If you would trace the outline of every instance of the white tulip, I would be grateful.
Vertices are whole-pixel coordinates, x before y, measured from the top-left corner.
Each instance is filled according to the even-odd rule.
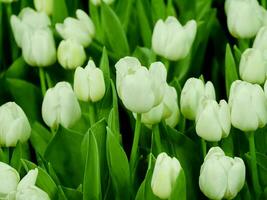
[[[201,167],[199,181],[199,185],[202,192],[210,199],[218,199],[218,200],[223,198],[228,199],[233,199],[242,188],[244,184],[245,180],[245,167],[244,163],[242,159],[237,157],[233,158],[226,156],[222,150],[218,147],[212,147],[209,151],[205,158],[204,162]]]
[[[105,91],[105,85],[103,73],[100,69],[96,67],[94,61],[90,60],[89,61],[87,65],[84,69],[80,67],[77,68],[75,72],[74,79],[74,91],[78,99],[82,101],[86,101],[88,102],[90,101],[95,102],[100,100],[104,97]]]
[[[59,45],[57,52],[57,54],[58,60],[61,66],[66,69],[75,69],[79,66],[82,66],[86,59],[86,54],[83,46],[75,41],[75,40],[68,39],[66,40],[62,40]]]
[[[156,161],[151,181],[151,187],[154,194],[158,197],[162,199],[168,199],[170,196],[173,188],[176,182],[176,180],[179,175],[182,168],[178,160],[174,157],[172,158],[168,156],[165,152],[158,154]]]
[[[223,138],[227,137],[229,134],[231,126],[231,122],[230,111],[228,104],[223,100],[221,100],[219,104],[214,100],[212,99],[203,99],[200,104],[200,108],[196,119],[196,131],[198,135],[199,136],[204,139],[208,141],[213,141],[211,142],[219,141]]]
[[[22,52],[24,60],[30,65],[33,66],[44,67],[49,66],[55,63],[56,61],[56,49],[54,40],[52,32],[49,28],[41,28],[43,29],[31,30],[26,30],[23,35],[22,40]]]
[[[93,5],[97,6],[101,5],[101,2],[103,2],[109,5],[110,4],[111,4],[115,1],[113,0],[90,0],[90,1]]]
[[[241,76],[242,80],[252,83],[256,83],[260,84],[264,83],[266,75],[266,69],[267,71],[265,60],[264,62],[264,58],[260,50],[251,48],[249,48],[244,51],[241,57],[239,68],[240,78]]]
[[[253,84],[243,81],[238,80],[233,82],[230,89],[229,104],[231,112],[231,121],[233,126],[243,131],[254,131],[260,127],[264,127],[267,122],[267,101],[263,90],[258,84]]]
[[[48,126],[53,128],[57,128],[60,123],[64,127],[68,128],[74,124],[81,116],[81,111],[78,100],[77,99],[74,93],[70,84],[66,82],[58,82],[55,87],[48,89],[44,97],[43,103],[42,106],[42,116],[44,121]]]
[[[31,127],[26,115],[23,111],[16,103],[12,102],[10,102],[3,104],[0,108],[0,122],[1,120],[0,127],[0,146],[4,146],[8,147],[12,146],[16,146],[16,145],[18,141],[22,142],[26,142],[29,138],[31,133]]]
[[[57,23],[56,25],[56,29],[59,34],[65,39],[70,39],[75,40],[83,46],[86,47],[90,44],[95,34],[95,28],[93,22],[89,16],[82,10],[78,9],[76,12],[77,19],[70,17],[68,17],[65,19],[63,24]]]
[[[263,24],[263,22],[264,18],[262,9],[259,4],[257,0],[226,0],[225,5],[225,10],[227,17],[227,23],[229,31],[231,35],[237,38],[251,38],[255,36]]]
[[[18,16],[12,15],[10,20],[11,26],[16,42],[19,47],[22,47],[22,39],[25,31],[28,30],[33,30],[45,28],[49,28],[47,27],[51,25],[51,23],[49,18],[45,13],[41,12],[37,12],[31,8],[27,7],[22,9]]]
[[[152,48],[155,52],[157,54],[166,58],[170,60],[177,60],[185,58],[188,54],[195,38],[197,29],[197,25],[195,20],[191,20],[187,22],[185,26],[182,26],[178,20],[174,17],[170,16],[164,22],[162,19],[158,20],[154,28],[152,38]]]
[[[259,49],[263,55],[265,61],[267,61],[267,26],[263,26],[258,32],[254,41],[253,46],[254,49]]]
[[[195,78],[189,78],[186,82],[181,92],[180,104],[182,113],[186,118],[191,120],[195,120],[198,110],[200,101],[204,98],[213,99],[215,99],[215,90],[213,85],[209,80],[205,85],[202,80]]]
[[[18,182],[19,184],[20,177],[17,171],[13,168],[7,164],[2,162],[0,162],[0,197],[8,197],[10,194],[15,192],[17,188]]]
[[[37,11],[41,12],[45,12],[47,15],[51,15],[53,11],[53,8],[54,0],[34,0],[34,5]]]
[[[137,113],[144,113],[149,111],[153,107],[159,105],[163,98],[164,93],[165,93],[167,72],[164,65],[160,62],[156,62],[151,64],[149,70],[145,67],[141,66],[140,62],[136,58],[130,57],[126,57],[119,60],[115,65],[116,69],[116,83],[118,94],[122,101],[125,107],[131,111]]]

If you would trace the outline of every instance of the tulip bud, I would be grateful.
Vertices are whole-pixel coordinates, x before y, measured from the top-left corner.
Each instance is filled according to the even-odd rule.
[[[267,26],[263,26],[258,32],[254,41],[253,45],[253,49],[259,49],[263,55],[265,61],[267,61]]]
[[[122,101],[125,107],[133,112],[138,113],[144,113],[149,111],[153,107],[159,105],[163,98],[164,93],[165,93],[167,72],[164,65],[159,62],[152,63],[149,70],[145,67],[141,66],[140,62],[135,58],[130,57],[126,57],[119,60],[115,65],[116,69],[116,83],[118,94]]]
[[[154,194],[156,196],[162,199],[168,199],[170,196],[173,188],[175,184],[177,178],[182,168],[178,160],[174,157],[172,158],[168,156],[165,152],[158,154],[156,161],[152,177],[151,183],[151,187]]]
[[[223,199],[221,198],[229,199],[233,199],[242,188],[244,184],[245,180],[245,167],[244,163],[242,159],[237,157],[233,158],[226,156],[222,150],[218,147],[212,147],[209,151],[205,158],[204,162],[201,167],[199,181],[199,185],[202,192],[210,199]]]
[[[23,200],[27,199],[36,200],[50,200],[48,194],[39,188],[35,186],[38,174],[38,168],[33,169],[35,170],[30,170],[27,174],[20,182],[18,185],[16,197],[16,200]]]
[[[19,183],[20,178],[18,172],[13,168],[6,164],[7,163],[0,162],[0,197],[7,197],[7,196],[15,191],[16,191],[18,183]]]
[[[78,67],[78,66],[82,66],[86,59],[86,54],[83,46],[76,42],[75,40],[68,39],[66,40],[62,40],[59,45],[57,53],[58,60],[61,66],[66,69],[74,69]]]
[[[111,4],[115,1],[113,0],[90,0],[90,1],[93,5],[97,6],[101,5],[101,2],[103,2],[109,5],[110,4]]]
[[[31,133],[31,128],[28,120],[24,112],[23,111],[16,103],[12,102],[10,102],[3,104],[0,108],[0,122],[1,120],[0,127],[0,146],[5,146],[7,147],[16,146],[16,145],[18,141],[22,142],[26,142],[29,138]]]
[[[77,19],[71,17],[67,17],[64,21],[63,25],[58,23],[56,25],[56,29],[59,34],[60,34],[62,38],[75,40],[80,44],[85,47],[89,46],[95,33],[95,28],[93,23],[90,17],[82,10],[78,9],[76,12]]]
[[[196,131],[199,136],[204,139],[208,141],[214,142],[219,141],[223,138],[228,136],[230,131],[231,125],[230,110],[227,103],[223,100],[221,100],[219,106],[218,104],[215,100],[211,99],[204,99],[200,102],[199,111],[196,120]]]
[[[157,54],[166,58],[170,60],[177,60],[185,58],[188,54],[190,50],[196,35],[197,25],[195,20],[191,20],[187,22],[185,26],[183,27],[178,20],[174,17],[171,16],[166,19],[165,23],[162,19],[158,20],[154,28],[152,38],[152,48],[155,52]]]
[[[227,17],[227,25],[231,35],[237,38],[251,38],[255,36],[263,24],[263,18],[262,9],[259,4],[257,0],[226,0],[225,5],[225,10]]]
[[[248,48],[250,49],[246,49],[244,53],[242,54],[239,68],[240,77],[245,81],[252,83],[256,83],[260,84],[264,83],[266,75],[266,68],[264,58],[260,50],[256,49]]]
[[[194,78],[189,78],[186,82],[181,92],[180,105],[182,114],[187,118],[191,120],[195,120],[199,106],[200,101],[202,98],[215,99],[215,91],[214,87],[212,83],[208,81],[205,85],[202,80]]]
[[[100,68],[96,68],[94,61],[90,60],[89,61],[87,65],[84,69],[80,67],[77,68],[75,72],[74,79],[74,91],[78,99],[82,101],[87,101],[87,102],[91,101],[94,102],[98,101],[102,99],[105,93],[105,85],[103,73]]]
[[[51,25],[50,19],[49,18],[45,13],[41,12],[37,12],[31,8],[27,7],[22,9],[18,16],[12,15],[10,20],[11,26],[16,42],[19,47],[22,47],[22,39],[25,31],[28,30],[33,30],[45,28],[48,28],[49,25]]]
[[[52,31],[48,28],[45,29],[38,29],[33,31],[31,30],[26,30],[24,33],[22,40],[22,52],[24,60],[30,65],[33,66],[44,67],[49,66],[55,63],[56,61],[56,49]]]
[[[255,84],[251,84],[247,82],[238,80],[233,82],[230,89],[229,104],[231,112],[231,121],[233,126],[245,132],[250,131],[254,131],[260,127],[264,127],[267,122],[267,103],[265,95],[263,89],[259,85]]]
[[[34,5],[37,11],[41,12],[45,12],[47,15],[51,15],[53,11],[53,7],[54,1],[52,0],[34,0]]]
[[[81,115],[81,111],[78,100],[77,99],[72,89],[71,85],[67,82],[58,82],[55,87],[48,89],[44,97],[43,103],[42,106],[42,116],[44,121],[49,127],[53,128],[57,128],[59,124],[67,128],[71,126],[79,119]]]

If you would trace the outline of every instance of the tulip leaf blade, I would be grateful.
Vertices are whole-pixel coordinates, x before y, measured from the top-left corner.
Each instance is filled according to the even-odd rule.
[[[238,79],[238,75],[236,65],[233,54],[232,53],[231,48],[229,44],[226,45],[225,62],[225,77],[226,91],[228,97],[229,95],[230,91],[231,83]]]
[[[107,127],[107,150],[106,148],[107,154],[107,158],[108,166],[112,182],[113,187],[115,191],[116,197],[116,199],[123,199],[125,200],[130,199],[130,172],[128,160],[126,154],[118,141],[110,129],[110,128]]]
[[[173,188],[172,187],[172,192],[170,198],[168,199],[173,200],[186,200],[186,182],[185,175],[183,170],[182,168],[177,178]]]
[[[21,164],[21,159],[29,159],[30,157],[30,150],[28,144],[29,143],[24,143],[18,142],[12,154],[10,165],[14,168],[19,172],[21,171],[22,163]]]
[[[101,194],[101,189],[100,170],[99,155],[97,143],[96,139],[93,133],[89,130],[86,135],[84,139],[86,143],[85,148],[86,153],[85,166],[84,174],[83,187],[83,200],[98,200],[102,199]]]
[[[65,0],[55,0],[57,1],[53,1],[53,11],[52,18],[53,24],[59,23],[63,22],[66,17],[68,17],[68,11],[67,6]]]
[[[151,0],[151,10],[153,22],[154,25],[157,21],[157,20],[162,19],[164,20],[165,18],[165,14],[166,8],[164,7],[166,7],[164,3],[164,0]]]
[[[126,35],[121,23],[118,17],[115,13],[109,6],[102,2],[101,7],[101,14],[103,29],[105,33],[105,37],[107,38],[108,42],[109,45],[112,50],[117,56],[118,57],[122,57],[129,54],[129,47]]]
[[[103,47],[102,56],[101,55],[100,65],[100,69],[102,70],[104,77],[105,85],[106,89],[109,88],[110,80],[110,69],[108,56],[107,52],[106,47]]]

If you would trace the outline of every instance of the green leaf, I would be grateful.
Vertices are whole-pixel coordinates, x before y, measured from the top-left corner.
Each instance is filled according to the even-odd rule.
[[[188,199],[186,197],[186,180],[185,176],[184,171],[182,168],[176,180],[176,182],[173,188],[172,187],[172,192],[170,197],[169,200],[184,200]]]
[[[112,184],[116,194],[116,199],[118,199],[125,200],[130,199],[130,175],[129,165],[127,157],[123,149],[120,145],[120,144],[110,129],[107,126],[107,158],[110,175],[112,180]]]
[[[47,193],[52,200],[56,200],[58,190],[57,186],[53,180],[47,173],[46,171],[39,167],[38,167],[33,163],[27,160],[22,159],[22,163],[24,167],[27,172],[31,170],[32,169],[38,168],[38,175],[36,183],[36,185]]]
[[[164,0],[151,0],[151,10],[153,22],[154,26],[155,24],[157,21],[157,20],[161,19],[165,20],[165,12],[166,8],[165,7]]]
[[[71,187],[76,187],[82,182],[83,172],[82,167],[82,162],[80,148],[83,137],[83,135],[79,133],[73,131],[69,129],[66,129],[60,126],[57,132],[53,139],[49,144],[45,152],[44,156],[47,161],[51,163],[51,164],[58,176],[61,182],[64,186]]]
[[[92,2],[93,1],[89,0],[88,1],[90,16],[95,26],[96,31],[94,32],[96,32],[95,36],[98,41],[102,41],[103,35],[102,27],[101,26],[100,15],[100,11],[99,6],[95,6]]]
[[[100,68],[102,71],[104,76],[105,84],[106,89],[109,88],[110,80],[110,72],[109,61],[107,52],[105,47],[103,47],[103,50],[101,59],[100,64]]]
[[[121,57],[125,56],[129,54],[129,48],[125,32],[124,31],[118,17],[110,7],[104,3],[102,3],[101,6],[102,27],[105,33],[105,37],[107,38],[109,46],[110,46],[112,50],[117,56],[117,57]]]
[[[96,139],[93,133],[89,130],[90,131],[86,134],[84,139],[86,144],[84,151],[86,151],[86,159],[84,176],[83,185],[83,200],[98,200],[102,199],[101,190],[101,189],[100,168],[98,148]]]
[[[83,194],[79,191],[75,189],[69,188],[63,186],[59,186],[59,190],[61,194],[59,195],[61,195],[61,199],[64,200],[81,200],[83,198]],[[91,190],[89,189],[88,189],[89,191]]]
[[[136,47],[135,52],[134,50],[133,56],[138,58],[142,64],[142,65],[147,66],[148,66],[152,63],[156,61],[156,56],[154,52],[152,50],[145,47]]]
[[[65,0],[57,0],[52,2],[54,3],[53,6],[53,11],[52,18],[53,24],[60,23],[62,23],[63,22],[65,18],[69,16],[66,3]]]
[[[238,79],[238,76],[236,64],[234,58],[229,44],[228,43],[226,47],[225,62],[225,76],[226,92],[228,97],[229,95],[230,89],[232,82],[233,82]]]
[[[26,78],[27,74],[27,72],[28,72],[30,68],[25,62],[22,56],[20,57],[14,61],[10,67],[8,69],[5,74],[7,76],[5,77],[12,78],[17,78],[22,79]]]
[[[30,151],[28,143],[24,143],[18,142],[13,152],[11,160],[10,165],[14,168],[19,172],[21,171],[22,163],[21,164],[21,159],[30,159]]]

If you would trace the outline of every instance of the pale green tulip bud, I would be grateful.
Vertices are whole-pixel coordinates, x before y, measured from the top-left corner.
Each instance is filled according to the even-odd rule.
[[[265,126],[267,122],[267,101],[263,90],[258,84],[253,84],[243,81],[238,80],[233,82],[230,89],[229,104],[231,112],[231,121],[233,126],[245,132],[250,131],[254,131],[260,128]]]
[[[41,12],[37,12],[31,8],[27,7],[22,9],[18,16],[12,15],[10,20],[11,26],[16,42],[19,47],[22,47],[22,39],[25,31],[28,30],[34,30],[38,29],[47,28],[51,23],[49,18],[45,13]]]
[[[77,19],[70,17],[68,17],[65,19],[63,24],[58,23],[56,24],[56,28],[57,32],[61,35],[62,38],[75,40],[83,46],[86,47],[92,42],[92,38],[94,37],[95,33],[95,27],[92,20],[91,19],[83,10],[78,9],[76,12]]]
[[[267,61],[267,26],[265,26],[261,28],[258,32],[255,39],[253,44],[253,48],[258,49],[260,50],[263,55],[265,61]]]
[[[246,49],[244,53],[242,54],[240,63],[239,68],[240,78],[241,76],[242,80],[252,83],[256,83],[260,84],[264,83],[266,75],[266,64],[264,60],[264,58],[260,50],[256,49],[248,48],[250,49]]]
[[[5,199],[11,194],[15,192],[17,188],[18,182],[19,184],[20,177],[17,171],[13,168],[7,164],[2,162],[0,162],[0,197],[2,197]]]
[[[126,108],[135,113],[144,113],[149,111],[153,107],[159,105],[163,98],[165,92],[166,84],[167,72],[165,67],[162,63],[158,62],[152,63],[149,70],[145,67],[141,66],[140,62],[136,58],[126,57],[119,60],[115,65],[117,77],[116,78],[116,83],[118,94]]]
[[[189,78],[186,82],[181,92],[180,104],[182,113],[186,118],[191,120],[195,120],[199,108],[199,104],[200,102],[203,98],[214,99],[215,99],[215,90],[213,85],[209,80],[205,85],[202,80],[195,78]]]
[[[30,170],[27,174],[19,183],[17,189],[16,200],[23,200],[27,199],[36,200],[50,200],[50,198],[46,192],[35,186],[38,174],[38,168],[33,169],[35,170]]]
[[[226,156],[222,150],[218,147],[212,147],[209,151],[205,158],[204,162],[201,167],[199,181],[199,185],[202,192],[210,199],[233,199],[242,188],[244,184],[245,180],[245,167],[244,163],[242,159],[237,157],[233,158]]]
[[[30,65],[32,66],[45,67],[49,66],[55,63],[56,61],[56,50],[55,43],[52,32],[49,28],[41,28],[43,29],[30,30],[26,30],[23,35],[22,42],[22,52],[24,60]]]
[[[41,12],[45,12],[47,15],[51,15],[53,11],[53,8],[54,0],[34,0],[34,5],[37,11]]]
[[[262,9],[259,4],[257,0],[226,0],[225,5],[225,10],[227,17],[227,24],[229,31],[231,35],[237,38],[251,38],[255,36],[263,24],[264,17],[263,16]]]
[[[165,152],[158,154],[156,161],[151,181],[151,185],[152,191],[154,195],[162,199],[168,199],[170,196],[173,188],[175,184],[177,178],[182,168],[178,160],[174,157],[172,158],[168,156]]]
[[[94,61],[90,60],[89,61],[87,65],[84,69],[80,67],[77,68],[75,72],[74,79],[74,91],[78,99],[82,101],[92,102],[96,102],[100,100],[104,97],[105,91],[105,85],[103,73],[100,69],[96,67]]]
[[[109,5],[110,4],[111,4],[115,1],[113,0],[90,0],[90,1],[93,5],[97,6],[101,5],[101,2],[103,2]]]
[[[5,146],[7,147],[16,146],[16,145],[18,141],[22,142],[26,142],[29,138],[31,133],[31,127],[29,122],[24,112],[23,111],[16,103],[12,102],[10,102],[3,104],[0,108],[0,122],[1,120],[0,127],[0,146]]]
[[[152,38],[152,48],[155,53],[166,58],[170,60],[177,60],[185,58],[188,55],[196,35],[197,25],[195,20],[191,20],[186,23],[183,27],[178,20],[174,16],[169,16],[164,22],[162,19],[158,20],[154,28]]]
[[[66,69],[75,69],[79,66],[82,66],[86,59],[86,54],[83,46],[75,41],[75,40],[68,39],[66,40],[62,40],[59,45],[57,53],[58,60],[61,66]]]
[[[221,100],[219,104],[214,100],[212,99],[203,99],[200,103],[199,110],[196,119],[196,132],[199,136],[205,140],[213,142],[219,141],[223,138],[227,137],[229,134],[231,126],[230,108],[226,102],[227,101]]]
[[[81,115],[81,111],[78,100],[77,99],[72,89],[71,85],[67,82],[60,82],[55,85],[55,87],[48,89],[44,97],[43,103],[42,106],[42,116],[44,121],[49,127],[53,128],[57,128],[59,124],[60,124],[66,128],[67,128],[71,127],[74,123],[80,119]]]

